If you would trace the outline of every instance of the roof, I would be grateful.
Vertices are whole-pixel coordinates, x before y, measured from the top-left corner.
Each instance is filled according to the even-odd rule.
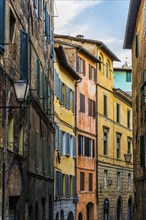
[[[126,103],[132,108],[132,100],[131,96],[127,94],[127,93],[122,90],[118,88],[119,89],[114,88],[113,90],[116,97],[120,98],[120,99]]]
[[[102,48],[102,49],[106,54],[110,56],[110,58],[114,61],[120,61],[119,59],[107,46],[101,41],[96,40],[88,39],[81,37],[76,37],[65,35],[61,35],[55,34],[54,37],[57,38],[61,38],[73,40],[79,41],[84,43],[85,42],[92,43],[90,44],[95,44],[99,47]]]
[[[128,72],[132,72],[132,69],[130,68],[126,68],[118,67],[114,67],[114,71]]]
[[[84,54],[84,55],[88,57],[92,60],[97,63],[100,63],[101,62],[100,59],[99,59],[92,54],[83,47],[80,45],[70,43],[58,40],[55,40],[55,43],[58,43],[64,45],[70,46],[75,48],[80,52]]]
[[[63,47],[59,44],[59,45],[54,47],[56,53],[56,57],[57,56],[60,63],[64,68],[65,69],[72,75],[74,79],[78,80],[81,79],[81,78],[75,70],[69,65],[67,60],[65,54]]]
[[[141,0],[130,0],[129,10],[127,22],[125,36],[123,48],[124,46],[124,49],[131,49],[131,47],[134,35],[136,23],[137,18],[139,9],[141,2]]]

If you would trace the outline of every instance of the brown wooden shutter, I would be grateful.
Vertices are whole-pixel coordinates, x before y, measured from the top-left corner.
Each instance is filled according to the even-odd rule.
[[[92,191],[93,189],[93,174],[91,173],[89,173],[89,191]]]
[[[84,177],[84,172],[80,172],[80,191],[84,191],[84,180],[85,182]]]

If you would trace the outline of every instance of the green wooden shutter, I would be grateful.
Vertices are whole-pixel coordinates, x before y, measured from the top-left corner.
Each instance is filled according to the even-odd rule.
[[[73,156],[75,159],[76,155],[76,136],[73,136]]]
[[[55,125],[55,149],[57,149],[58,151],[59,147],[59,126],[57,125]]]
[[[89,191],[92,191],[93,189],[93,174],[91,173],[89,173]]]
[[[43,136],[42,141],[42,172],[45,172],[46,168],[46,140]]]
[[[72,183],[73,190],[72,188],[73,194],[74,199],[76,196],[76,176],[72,176],[73,185]]]
[[[62,153],[62,130],[60,130],[59,133],[59,148]]]
[[[37,4],[38,0],[33,0],[34,6],[36,8],[37,8]]]
[[[66,197],[70,197],[70,176],[68,175],[65,176],[66,180],[66,187],[65,185],[66,193]]]
[[[21,29],[20,38],[20,67],[21,79],[29,80],[28,79],[28,34],[22,30]]]
[[[68,155],[69,157],[70,151],[70,134],[68,133],[66,133],[66,155]]]
[[[140,163],[141,167],[144,167],[145,165],[145,151],[144,146],[145,142],[144,144],[145,139],[144,141],[144,135],[143,135],[141,136],[140,137]]]
[[[72,91],[72,112],[75,113],[75,93],[76,92]]]
[[[56,191],[56,197],[59,197],[60,193],[60,172],[58,171],[56,171],[56,188],[55,193]]]
[[[39,132],[40,131],[36,130],[35,135],[35,169],[37,170],[39,167]]]
[[[5,44],[6,30],[6,0],[0,0],[0,52],[1,52],[3,53],[5,48]]]
[[[63,190],[63,185],[62,187],[63,182],[62,184],[63,176],[61,172],[60,173],[60,182],[59,186],[60,184],[59,188],[60,190],[58,191],[60,191],[59,195],[60,195],[61,198],[63,194],[62,188]]]
[[[42,0],[37,0],[39,1],[38,8],[38,15],[41,19],[42,17],[42,4],[43,4]]]

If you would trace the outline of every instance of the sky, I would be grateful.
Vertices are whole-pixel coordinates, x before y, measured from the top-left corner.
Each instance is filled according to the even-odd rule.
[[[55,0],[55,14],[54,18],[55,24],[55,33],[59,34],[63,34],[73,36],[80,34],[84,35],[84,38],[94,39],[95,40],[99,40],[105,43],[108,47],[110,49],[114,52],[121,61],[122,62],[114,62],[114,67],[120,67],[127,61],[129,66],[131,66],[131,54],[130,50],[123,49],[123,45],[125,33],[129,4],[130,0]]]

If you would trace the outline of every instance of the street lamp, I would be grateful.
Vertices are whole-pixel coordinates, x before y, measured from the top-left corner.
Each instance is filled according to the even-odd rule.
[[[131,161],[132,154],[128,153],[126,154],[124,154],[125,161],[128,165]]]
[[[0,108],[4,108],[5,110],[5,142],[3,156],[3,169],[2,186],[2,220],[5,220],[6,218],[6,198],[7,180],[7,159],[8,141],[8,112],[10,112],[6,109],[21,108],[21,104],[18,108],[18,106],[9,106],[8,91],[8,77],[6,74],[5,82],[5,86],[6,102],[6,106],[0,106]],[[15,80],[14,82],[13,80],[13,85],[17,101],[21,103],[26,101],[28,95],[29,89],[28,81],[24,80]]]

